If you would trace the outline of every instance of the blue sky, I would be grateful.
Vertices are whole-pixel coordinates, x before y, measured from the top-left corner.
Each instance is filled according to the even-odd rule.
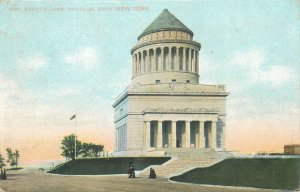
[[[30,157],[24,157],[24,162],[59,158],[59,143],[63,136],[71,133],[69,118],[73,113],[78,113],[78,126],[81,139],[105,144],[108,150],[113,150],[113,110],[111,106],[116,96],[129,84],[131,74],[131,59],[130,50],[137,42],[137,38],[165,7],[194,32],[194,40],[201,42],[200,61],[200,82],[204,84],[225,84],[231,94],[228,98],[227,138],[228,148],[244,152],[263,151],[282,151],[284,144],[300,142],[299,117],[299,65],[300,61],[299,18],[299,1],[258,0],[250,1],[226,1],[162,1],[78,1],[74,2],[64,1],[29,1],[12,1],[0,3],[0,152],[10,145],[23,151],[35,151],[40,154]],[[74,8],[94,9],[95,11],[75,11]],[[138,11],[133,8],[142,6],[147,9]],[[126,7],[130,10],[121,11],[116,8]],[[32,8],[46,8],[47,10],[32,10]],[[45,153],[43,148],[51,151],[51,155]],[[64,11],[53,11],[54,7]],[[99,6],[103,11],[98,11]]]

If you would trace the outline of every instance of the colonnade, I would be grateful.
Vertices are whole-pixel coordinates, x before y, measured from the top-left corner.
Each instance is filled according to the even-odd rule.
[[[217,149],[217,122],[213,121],[146,121],[145,124],[144,139],[145,137],[145,147],[148,148],[208,148]]]
[[[185,71],[189,72],[198,73],[198,50],[190,47],[174,46],[169,46],[163,47],[152,48],[144,50],[138,50],[133,53],[132,58],[132,72],[133,76],[134,76],[146,73],[164,71]]]

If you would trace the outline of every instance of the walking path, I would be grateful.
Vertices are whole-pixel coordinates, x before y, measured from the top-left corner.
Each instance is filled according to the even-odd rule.
[[[25,170],[27,171],[22,171],[7,172],[8,180],[4,181],[0,181],[0,192],[21,192],[27,191],[34,192],[41,192],[39,191],[48,192],[71,192],[75,191],[86,192],[102,192],[112,191],[116,192],[120,191],[125,192],[139,191],[148,192],[173,192],[177,191],[186,192],[196,192],[194,191],[209,192],[219,191],[226,192],[248,192],[262,191],[261,189],[225,187],[219,186],[207,186],[188,184],[175,183],[163,178],[154,179],[150,179],[143,177],[138,177],[135,179],[128,179],[126,175],[98,177],[92,176],[79,176],[75,177],[71,176],[61,176],[46,174],[37,170]],[[265,191],[271,191],[270,189]]]

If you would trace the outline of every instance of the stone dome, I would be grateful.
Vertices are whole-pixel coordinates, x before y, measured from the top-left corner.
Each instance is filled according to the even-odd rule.
[[[173,15],[167,10],[169,9],[164,9],[160,15],[148,26],[138,38],[139,39],[143,36],[148,34],[151,33],[162,31],[181,31],[186,32],[192,35],[193,37],[193,32],[188,28],[180,21]]]

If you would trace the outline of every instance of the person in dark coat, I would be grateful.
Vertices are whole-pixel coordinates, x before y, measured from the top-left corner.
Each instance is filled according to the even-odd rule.
[[[154,170],[155,169],[150,168],[150,172],[149,179],[156,179],[156,174]]]
[[[6,172],[5,168],[4,170],[3,179],[6,180],[7,180]]]
[[[129,176],[128,178],[135,178],[135,170],[133,166],[130,166],[130,168],[128,172]]]
[[[6,170],[5,169],[1,169],[1,173],[0,180],[6,180],[7,178],[6,174]]]

